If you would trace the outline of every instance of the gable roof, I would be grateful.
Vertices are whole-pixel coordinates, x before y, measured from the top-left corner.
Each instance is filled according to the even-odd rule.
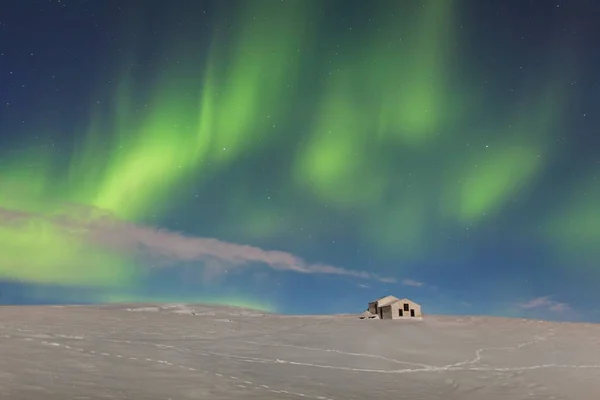
[[[396,302],[400,300],[394,296],[389,295],[384,297],[383,297],[376,300],[377,306],[379,308]]]
[[[403,298],[398,301],[413,303],[414,304],[419,304],[407,298]]]
[[[406,298],[401,298],[403,299],[397,299],[393,301],[389,302],[386,303],[379,307],[385,307],[394,305],[400,303],[410,303],[415,305],[420,306],[419,304]],[[390,296],[388,297],[392,297],[394,296]]]

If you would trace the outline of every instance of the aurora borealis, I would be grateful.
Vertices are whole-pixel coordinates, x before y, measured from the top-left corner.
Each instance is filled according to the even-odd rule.
[[[592,16],[600,12],[588,3],[526,5],[516,0],[496,5],[452,0],[388,1],[279,0],[225,1],[66,1],[56,2],[22,1],[1,20],[2,34],[13,39],[0,54],[0,285],[4,302],[161,300],[226,302],[285,312],[349,312],[362,309],[366,300],[389,293],[411,297],[432,311],[600,319],[590,304],[599,300],[600,212],[600,150],[597,83],[591,83],[600,60],[591,54]]]

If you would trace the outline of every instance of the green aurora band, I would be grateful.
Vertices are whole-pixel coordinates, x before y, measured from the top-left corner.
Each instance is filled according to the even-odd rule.
[[[504,114],[498,110],[491,125],[501,133],[484,140],[486,127],[469,127],[486,92],[454,77],[452,72],[462,67],[458,52],[460,16],[456,1],[439,1],[415,9],[404,26],[386,18],[390,10],[381,8],[372,18],[384,28],[361,41],[349,40],[339,46],[340,55],[332,63],[315,49],[321,28],[314,1],[290,0],[283,2],[247,1],[237,10],[233,32],[216,34],[208,51],[196,48],[188,32],[175,32],[165,46],[163,58],[184,60],[176,64],[165,61],[147,92],[151,96],[140,103],[138,91],[141,86],[131,69],[125,66],[111,93],[91,109],[91,118],[66,167],[57,163],[48,146],[37,145],[3,159],[0,169],[0,207],[39,214],[39,222],[20,230],[0,225],[0,278],[35,283],[103,287],[112,290],[104,299],[130,299],[126,293],[145,272],[141,265],[56,230],[44,220],[70,202],[109,211],[124,220],[143,223],[159,215],[173,196],[184,192],[190,176],[205,179],[235,167],[240,157],[269,157],[268,144],[279,139],[290,114],[296,112],[288,101],[303,89],[305,65],[313,63],[312,70],[332,71],[310,100],[315,109],[306,120],[306,133],[301,140],[289,138],[295,154],[282,169],[290,171],[291,180],[284,193],[303,192],[315,204],[355,216],[366,243],[400,259],[416,259],[438,243],[428,234],[438,226],[477,226],[498,215],[526,187],[535,183],[556,152],[554,136],[568,92],[555,79],[567,67],[553,67],[545,80],[534,76],[528,97],[536,90],[540,101]],[[550,222],[540,236],[564,248],[577,249],[583,237],[589,250],[600,238],[600,221],[596,210],[600,200],[598,182],[592,179],[582,185],[590,188],[585,205],[564,201],[563,213]],[[246,241],[279,236],[286,228],[276,221],[296,206],[253,206],[253,200],[239,197],[246,208],[225,210],[223,218],[235,214]],[[223,302],[256,306],[257,300],[223,298]],[[390,34],[406,39],[390,44]],[[123,65],[136,58],[134,50]]]

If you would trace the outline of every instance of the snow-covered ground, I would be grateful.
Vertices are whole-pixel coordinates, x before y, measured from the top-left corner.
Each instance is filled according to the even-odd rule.
[[[73,399],[219,399],[416,400],[502,400],[534,399],[597,400],[600,396],[600,325],[544,322],[531,320],[478,317],[427,316],[421,321],[362,320],[355,316],[281,316],[230,307],[194,305],[127,304],[103,306],[33,307],[0,307],[0,399]]]

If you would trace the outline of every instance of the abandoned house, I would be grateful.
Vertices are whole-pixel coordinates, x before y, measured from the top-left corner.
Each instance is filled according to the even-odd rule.
[[[368,312],[373,315],[377,315],[381,319],[391,319],[414,318],[421,318],[422,314],[420,305],[406,298],[400,299],[393,296],[385,296],[368,304]]]

